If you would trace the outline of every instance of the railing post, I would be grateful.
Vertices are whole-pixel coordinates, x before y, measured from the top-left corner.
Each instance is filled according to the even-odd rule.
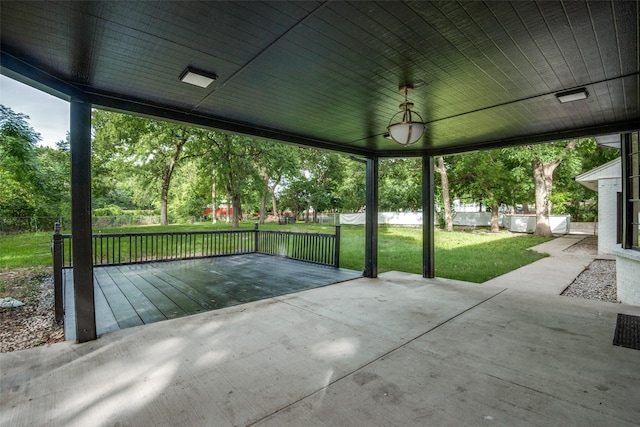
[[[53,264],[54,294],[55,320],[58,322],[62,321],[64,316],[63,297],[62,268],[63,270],[63,240],[60,231],[60,223],[54,223],[54,232],[52,244]]]
[[[254,226],[254,252],[259,252],[259,233],[258,229],[259,227],[259,223],[255,223]]]
[[[340,225],[336,225],[335,228],[335,245],[334,266],[339,269],[340,261]]]

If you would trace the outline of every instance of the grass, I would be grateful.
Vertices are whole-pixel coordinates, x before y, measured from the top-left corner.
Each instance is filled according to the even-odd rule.
[[[545,256],[527,249],[550,239],[526,235],[515,235],[506,232],[492,233],[475,231],[435,232],[435,254],[436,276],[441,277],[480,283],[513,270],[537,260]],[[381,226],[379,232],[378,273],[393,270],[421,274],[422,262],[422,228]],[[14,235],[0,235],[0,272],[10,269],[33,268],[40,274],[44,271],[51,271],[52,260],[50,250],[51,233],[38,232]],[[364,226],[341,226],[341,267],[361,271],[364,267]],[[201,223],[197,224],[161,226],[137,226],[95,230],[95,232],[112,233],[172,231],[194,231],[231,229],[227,223],[214,224]],[[274,224],[260,225],[261,229],[332,233],[335,228],[331,225],[305,224],[300,223],[283,226]],[[255,226],[252,222],[241,223],[241,229],[251,229]],[[0,293],[5,286],[0,279]]]
[[[35,232],[37,233],[10,234],[0,235],[0,270],[15,268],[52,266],[52,259],[50,241],[51,241],[53,232]]]
[[[473,230],[475,231],[435,232],[435,251],[434,255],[437,277],[480,283],[501,275],[538,260],[546,255],[527,249],[551,239],[528,235],[515,235],[507,232],[495,233]],[[394,270],[422,274],[422,228],[385,226],[379,228],[378,273]],[[352,231],[343,226],[341,249],[342,267],[360,270],[364,267],[363,253],[364,243],[364,232],[361,227]]]

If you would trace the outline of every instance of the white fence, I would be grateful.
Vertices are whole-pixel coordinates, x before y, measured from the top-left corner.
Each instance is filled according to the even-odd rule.
[[[536,219],[535,215],[505,215],[504,220],[503,218],[504,227],[510,231],[525,233],[532,233],[535,231],[536,223]],[[553,234],[568,234],[570,231],[570,216],[550,216],[550,227]]]
[[[513,232],[530,233],[534,233],[536,221],[535,215],[506,215],[501,213],[499,216],[499,226]],[[392,225],[422,225],[423,217],[422,212],[380,212],[378,215],[378,223]],[[483,212],[457,212],[453,220],[454,225],[460,226],[489,227],[491,219],[491,213]],[[570,216],[552,216],[550,219],[550,226],[554,234],[567,234],[570,230]],[[355,225],[365,225],[365,213],[355,213],[353,214],[340,214],[340,224]]]
[[[422,225],[423,216],[421,212],[378,212],[378,224],[401,225]],[[352,214],[340,214],[340,224],[353,225],[364,225],[366,221],[365,218],[365,213],[356,213]]]

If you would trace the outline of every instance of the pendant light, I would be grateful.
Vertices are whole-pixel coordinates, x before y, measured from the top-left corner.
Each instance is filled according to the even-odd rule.
[[[408,94],[414,87],[410,85],[402,85],[399,89],[404,95],[405,99],[403,103],[399,106],[401,110],[392,117],[390,121],[387,129],[390,136],[395,142],[404,146],[410,145],[415,143],[423,136],[426,125],[419,113],[411,110],[415,104],[407,100]],[[398,119],[399,115],[402,115],[400,121],[394,121]],[[416,116],[419,120],[415,120]]]

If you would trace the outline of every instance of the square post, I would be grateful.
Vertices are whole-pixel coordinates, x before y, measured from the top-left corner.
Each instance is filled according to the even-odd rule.
[[[340,229],[341,231],[340,225],[336,225],[335,228],[335,241],[334,245],[335,250],[334,259],[334,266],[339,269],[340,259]]]
[[[97,339],[94,292],[92,248],[91,197],[91,104],[72,99],[70,106],[71,191],[73,254],[73,269],[76,327],[76,337],[78,343]]]
[[[432,156],[423,155],[422,160],[422,198],[423,220],[423,278],[435,278],[434,248],[434,235],[435,231],[434,220],[434,160]]]
[[[63,295],[63,277],[62,273],[63,265],[63,243],[62,236],[60,232],[60,223],[54,223],[54,233],[52,243],[53,265],[54,295],[55,322],[61,322],[64,318]]]
[[[366,163],[366,207],[365,216],[366,220],[365,227],[365,265],[363,277],[377,278],[378,256],[378,158],[367,158]]]
[[[259,223],[254,223],[254,248],[253,252],[259,253],[260,252],[259,243]]]
[[[632,225],[633,219],[633,206],[629,201],[632,196],[633,183],[630,177],[632,169],[632,154],[631,133],[626,133],[621,135],[621,171],[622,177],[621,181],[622,185],[622,218],[621,245],[622,249],[631,249],[633,241],[633,229]]]

